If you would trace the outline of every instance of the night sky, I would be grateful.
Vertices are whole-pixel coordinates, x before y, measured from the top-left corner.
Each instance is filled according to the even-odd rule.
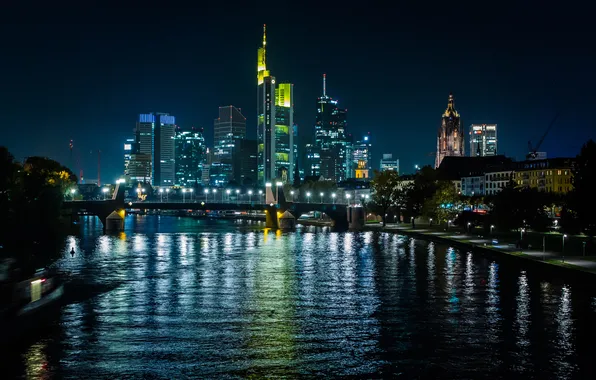
[[[75,173],[81,166],[87,179],[97,178],[96,150],[102,150],[102,181],[113,181],[122,171],[122,144],[132,133],[138,113],[167,112],[177,117],[177,125],[204,127],[208,144],[212,146],[212,130],[219,106],[232,104],[241,108],[246,117],[249,136],[256,137],[256,57],[264,22],[268,31],[268,67],[277,80],[295,83],[295,118],[301,134],[313,135],[316,99],[322,92],[322,73],[327,73],[327,92],[348,110],[348,130],[356,139],[369,131],[372,135],[374,169],[382,153],[392,153],[400,159],[401,172],[412,172],[415,164],[432,164],[437,130],[450,92],[454,92],[456,108],[461,114],[466,132],[471,123],[498,123],[499,152],[521,160],[527,151],[527,140],[538,141],[557,112],[561,115],[541,148],[551,156],[575,156],[586,139],[594,138],[596,93],[596,41],[592,20],[582,20],[585,9],[543,9],[544,4],[505,9],[458,8],[438,9],[347,8],[338,3],[301,10],[279,2],[267,13],[226,3],[221,9],[200,7],[168,9],[163,1],[160,6],[101,8],[90,6],[86,9],[30,7],[27,12],[4,6],[0,37],[3,52],[0,61],[0,108],[4,120],[0,124],[0,145],[6,145],[20,161],[30,155],[45,155],[69,165],[69,139],[75,141]]]

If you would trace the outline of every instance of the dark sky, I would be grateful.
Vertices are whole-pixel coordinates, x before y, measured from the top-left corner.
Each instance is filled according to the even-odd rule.
[[[327,92],[348,110],[348,130],[356,137],[371,131],[375,168],[382,153],[391,153],[400,158],[402,172],[412,172],[414,164],[431,164],[436,146],[436,134],[449,92],[453,93],[466,130],[472,122],[497,122],[500,152],[521,159],[527,151],[527,140],[537,142],[557,112],[561,115],[541,148],[551,156],[574,156],[596,130],[596,36],[588,10],[559,4],[558,9],[546,9],[545,2],[500,9],[481,4],[473,8],[451,5],[444,9],[407,9],[390,2],[383,7],[353,8],[343,6],[342,2],[299,9],[277,1],[267,13],[253,3],[245,9],[226,2],[222,7],[168,8],[165,1],[156,6],[101,8],[88,3],[85,8],[64,7],[18,9],[3,5],[3,20],[0,26],[0,108],[4,122],[0,123],[0,145],[6,145],[19,160],[31,155],[45,155],[69,164],[69,139],[75,140],[75,152],[86,178],[97,178],[96,151],[102,150],[102,180],[113,181],[122,171],[122,143],[132,132],[138,114],[153,111],[175,114],[179,126],[204,126],[209,144],[218,106],[232,104],[241,108],[248,120],[249,133],[256,136],[256,50],[260,44],[263,22],[268,24],[268,67],[278,80],[295,83],[295,117],[301,133],[312,134],[316,99],[322,92],[322,73],[328,73]]]

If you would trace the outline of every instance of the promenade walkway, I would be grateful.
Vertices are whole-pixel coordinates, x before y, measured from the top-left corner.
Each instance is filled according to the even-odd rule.
[[[383,229],[381,224],[367,224],[367,229],[400,232],[439,237],[442,239],[468,244],[472,246],[480,246],[505,253],[520,256],[528,256],[538,260],[547,262],[551,264],[570,267],[575,267],[582,270],[592,272],[596,275],[596,257],[590,256],[583,256],[570,252],[570,256],[563,256],[560,252],[548,250],[544,251],[531,248],[523,249],[516,247],[515,243],[500,240],[496,241],[481,235],[465,233],[455,229],[451,231],[440,230],[435,228],[425,227],[412,228],[410,224],[389,224]]]

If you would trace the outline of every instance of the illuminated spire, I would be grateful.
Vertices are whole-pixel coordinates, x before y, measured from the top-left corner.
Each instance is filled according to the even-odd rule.
[[[459,117],[459,115],[454,106],[454,97],[452,93],[449,94],[448,107],[443,116],[447,116],[445,117],[452,116]]]
[[[258,50],[257,74],[257,81],[259,85],[263,83],[263,78],[270,75],[266,68],[266,23],[263,26],[263,35],[262,46]]]
[[[323,96],[326,97],[326,75],[324,72],[323,77]]]

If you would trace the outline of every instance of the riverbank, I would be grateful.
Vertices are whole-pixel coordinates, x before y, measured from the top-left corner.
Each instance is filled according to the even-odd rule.
[[[563,256],[555,252],[549,251],[544,252],[535,250],[517,248],[515,244],[499,242],[482,236],[463,233],[459,231],[447,231],[429,228],[413,228],[409,225],[388,224],[384,229],[380,224],[367,224],[364,229],[371,231],[379,231],[397,233],[415,237],[419,237],[436,242],[449,244],[462,249],[466,249],[478,252],[484,255],[517,262],[554,277],[574,281],[588,282],[590,286],[596,286],[592,284],[596,278],[596,262],[593,257],[575,256]]]

